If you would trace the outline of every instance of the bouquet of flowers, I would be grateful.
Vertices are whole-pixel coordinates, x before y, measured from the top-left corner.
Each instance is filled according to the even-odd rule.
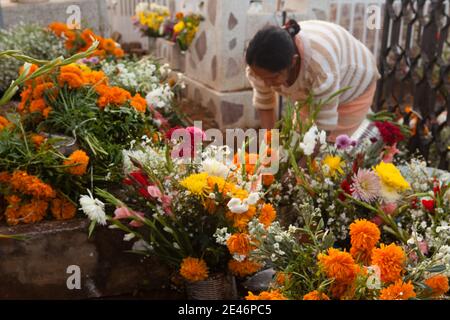
[[[245,277],[259,270],[262,266],[258,260],[249,258],[251,251],[256,249],[247,227],[251,221],[258,221],[268,228],[276,218],[276,211],[272,205],[264,201],[262,190],[261,179],[248,179],[248,175],[256,176],[257,167],[239,161],[240,156],[235,156],[233,161],[227,156],[231,153],[228,148],[210,146],[201,153],[199,145],[206,137],[199,128],[189,127],[187,128],[176,128],[167,134],[169,140],[159,148],[152,147],[148,142],[144,141],[133,149],[124,151],[125,157],[125,172],[129,176],[123,183],[128,186],[128,192],[124,192],[121,197],[112,196],[108,191],[96,189],[96,194],[102,197],[115,209],[113,218],[103,212],[98,220],[93,210],[84,210],[95,223],[107,221],[126,232],[125,240],[137,238],[134,248],[157,256],[178,271],[184,279],[190,282],[205,280],[211,274],[229,271],[240,277]],[[132,220],[128,225],[123,223],[123,219]]]
[[[166,20],[170,15],[169,9],[167,7],[163,6],[153,3],[142,2],[138,3],[135,9],[135,16],[132,17],[133,23],[141,31],[142,35],[150,37],[159,37],[163,36],[163,25]]]
[[[89,28],[83,30],[79,29],[70,29],[65,23],[57,22],[52,22],[47,28],[54,33],[54,34],[64,40],[64,44],[67,51],[72,54],[86,51],[92,44],[95,40],[99,41],[99,45],[96,51],[93,52],[91,56],[94,56],[100,59],[110,58],[109,59],[121,58],[124,56],[124,52],[120,46],[120,45],[110,38],[104,38],[96,34]]]
[[[164,28],[164,32],[166,37],[170,40],[178,44],[180,50],[185,51],[187,50],[195,37],[198,30],[200,24],[203,19],[202,15],[195,14],[191,14],[185,15],[181,12],[176,13],[176,20],[172,21],[167,21]]]

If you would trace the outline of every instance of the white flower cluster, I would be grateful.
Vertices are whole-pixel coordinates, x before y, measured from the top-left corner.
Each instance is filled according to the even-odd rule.
[[[450,246],[448,245],[444,245],[439,248],[439,249],[434,258],[434,260],[436,264],[440,264],[445,266],[445,273],[444,273],[448,278],[450,275]]]
[[[160,85],[156,85],[152,87],[151,91],[149,91],[145,97],[148,105],[152,105],[156,108],[161,109],[168,111],[172,105],[172,101],[174,97],[174,93],[169,85],[167,83]]]
[[[229,230],[225,227],[223,228],[218,228],[214,234],[213,236],[216,240],[216,243],[223,245],[226,245],[227,240],[230,238],[231,234],[227,232]]]
[[[153,169],[155,174],[159,172],[163,168],[166,161],[164,153],[160,150],[156,150],[150,147],[144,143],[138,148],[127,150],[122,150],[123,158],[123,170],[126,175],[137,169],[132,162],[131,157],[147,167]]]
[[[320,132],[316,125],[313,125],[306,133],[303,138],[303,140],[299,145],[302,150],[303,150],[304,154],[308,156],[312,155],[316,147],[318,141],[321,145],[326,143],[326,132],[322,130]]]

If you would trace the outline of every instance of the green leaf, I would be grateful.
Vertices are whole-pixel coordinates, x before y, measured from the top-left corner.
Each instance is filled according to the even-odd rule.
[[[88,238],[90,238],[93,232],[96,225],[96,221],[91,221],[90,226],[89,224],[89,229]]]

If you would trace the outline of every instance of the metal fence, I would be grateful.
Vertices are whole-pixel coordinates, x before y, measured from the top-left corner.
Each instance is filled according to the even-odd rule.
[[[387,109],[395,112],[404,119],[404,123],[413,127],[413,136],[410,141],[409,148],[411,152],[418,151],[428,160],[440,168],[449,170],[450,118],[450,5],[449,0],[387,0],[386,3],[381,50],[379,58],[379,67],[382,77],[379,81],[376,97],[376,109]]]

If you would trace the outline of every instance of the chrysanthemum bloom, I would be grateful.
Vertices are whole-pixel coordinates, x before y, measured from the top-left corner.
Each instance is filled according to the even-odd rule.
[[[320,253],[318,256],[319,263],[325,272],[328,278],[333,278],[339,283],[349,284],[356,278],[359,268],[355,262],[353,258],[348,252],[344,252],[334,248],[329,248],[327,254]]]
[[[63,161],[64,165],[72,166],[67,168],[68,172],[72,174],[72,175],[76,175],[80,176],[85,174],[86,172],[89,161],[89,158],[85,152],[81,150],[76,150],[70,155],[68,159],[67,158],[64,162]]]
[[[325,165],[328,167],[328,171],[325,175],[335,177],[339,172],[339,174],[343,174],[344,173],[343,169],[344,163],[341,158],[342,157],[337,156],[327,155],[323,160],[323,165]]]
[[[352,180],[353,182],[351,186],[352,196],[357,199],[365,202],[369,203],[375,200],[379,197],[380,193],[381,186],[379,177],[373,172],[369,170],[365,169],[359,169],[356,175],[354,175]]]
[[[271,223],[275,220],[276,216],[276,212],[272,205],[270,204],[264,204],[262,207],[261,211],[258,218],[260,223],[264,224],[265,227],[269,227]]]
[[[88,216],[90,220],[95,222],[101,225],[106,225],[106,220],[107,218],[104,210],[106,205],[101,201],[93,197],[93,196],[89,189],[88,190],[89,195],[82,195],[79,200],[81,206],[81,210]]]
[[[310,292],[305,295],[304,294],[303,300],[330,300],[330,299],[325,293],[315,290],[311,292]]]
[[[251,244],[251,240],[249,235],[245,233],[236,233],[232,235],[231,235],[229,239],[227,241],[227,246],[231,254],[248,255],[248,254],[253,248]]]
[[[376,166],[374,170],[380,179],[381,183],[381,195],[388,201],[394,201],[398,200],[400,196],[398,192],[402,192],[411,188],[408,182],[404,178],[401,174],[399,170],[391,163],[386,163],[382,162]]]
[[[58,220],[63,220],[70,219],[74,217],[76,213],[76,207],[68,200],[64,198],[56,198],[52,200],[51,205],[51,210],[53,217],[57,219]]]
[[[406,255],[402,248],[393,243],[387,246],[383,244],[380,245],[380,248],[374,248],[372,251],[372,264],[376,265],[380,268],[381,274],[381,280],[384,282],[394,282],[400,278],[404,269],[404,265],[406,261]]]
[[[414,287],[411,283],[410,281],[406,283],[405,283],[400,279],[398,279],[395,283],[386,288],[382,289],[380,292],[380,300],[409,300],[407,299],[416,297],[416,293],[414,291]]]
[[[448,292],[449,290],[449,284],[448,279],[446,276],[442,275],[436,275],[425,280],[425,284],[432,289],[432,296],[434,297],[438,297]]]
[[[259,270],[261,269],[261,264],[257,263],[257,262],[246,259],[242,261],[241,262],[234,259],[231,259],[228,263],[228,267],[232,274],[237,275],[235,276],[243,277],[254,274],[255,273]]]
[[[374,124],[378,129],[381,136],[384,142],[389,145],[392,145],[401,141],[405,138],[403,134],[401,132],[399,128],[399,127],[394,125],[389,122],[385,121],[384,122],[376,121]]]
[[[280,291],[276,290],[272,290],[270,291],[264,291],[259,294],[260,295],[255,295],[251,292],[249,292],[247,296],[244,298],[247,300],[288,300]]]
[[[181,181],[180,184],[182,186],[192,193],[193,194],[201,197],[205,196],[208,189],[208,174],[206,173],[200,173],[196,174],[192,174]]]
[[[192,282],[201,281],[207,279],[208,275],[208,268],[204,260],[191,257],[183,258],[180,268],[180,274],[187,280]]]
[[[131,100],[130,104],[138,111],[144,113],[147,109],[147,103],[145,99],[139,94],[136,94]]]
[[[356,259],[369,265],[370,261],[371,252],[379,240],[381,234],[379,229],[375,224],[364,219],[358,220],[357,219],[350,226],[351,248],[350,252],[355,259]]]
[[[335,145],[337,149],[345,150],[351,147],[356,146],[356,141],[352,139],[347,135],[343,134],[336,137],[336,140]]]
[[[237,214],[227,210],[226,217],[229,221],[233,223],[233,227],[237,228],[239,231],[244,232],[247,230],[249,221],[256,215],[256,207],[254,206],[249,206],[247,211],[242,213]]]

